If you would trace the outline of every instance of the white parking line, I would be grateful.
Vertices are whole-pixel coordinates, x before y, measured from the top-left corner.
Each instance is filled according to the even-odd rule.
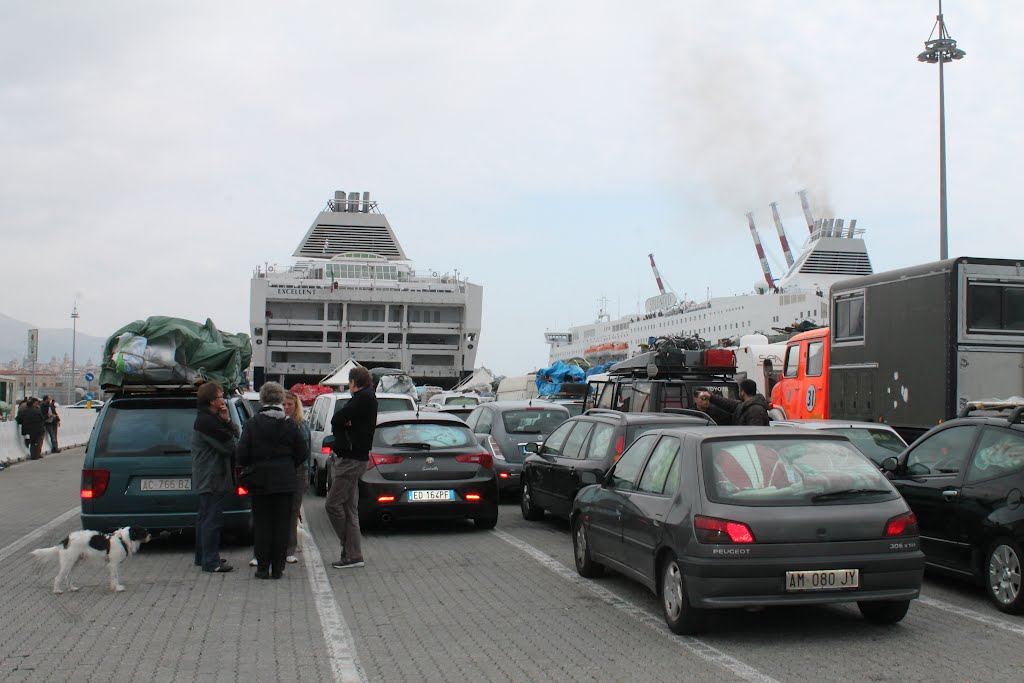
[[[356,655],[353,638],[339,607],[329,581],[321,555],[311,533],[303,526],[303,556],[306,560],[307,573],[326,644],[327,652],[334,678],[337,683],[363,683],[367,680]]]
[[[778,683],[776,680],[697,638],[686,636],[677,636],[669,631],[663,620],[653,616],[645,610],[613,593],[595,582],[583,578],[547,554],[516,537],[499,530],[493,530],[495,535],[528,555],[559,576],[597,596],[603,602],[630,615],[659,634],[684,647],[703,659],[727,669],[745,681],[764,683]]]
[[[1019,635],[1024,635],[1024,626],[1017,625],[994,616],[983,614],[970,609],[957,606],[937,599],[921,596],[917,601],[921,604],[938,609],[986,624],[1005,631]]]
[[[81,508],[77,507],[71,509],[1,549],[0,550],[0,561],[4,560],[37,538],[59,526],[71,518],[79,514]]]

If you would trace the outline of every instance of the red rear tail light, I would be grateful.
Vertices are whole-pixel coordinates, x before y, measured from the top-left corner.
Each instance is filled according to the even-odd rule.
[[[371,469],[379,465],[388,465],[401,463],[404,459],[403,456],[395,455],[384,455],[371,453],[369,456],[367,469]]]
[[[468,501],[479,501],[481,498],[480,494],[470,493],[465,495],[465,499]]]
[[[109,470],[97,469],[83,469],[81,478],[80,495],[82,499],[91,499],[101,497],[105,492],[109,484],[110,474]]]
[[[504,460],[506,459],[498,443],[493,437],[489,435],[488,438],[488,444],[492,452],[495,459]]]
[[[322,446],[321,451],[322,455],[329,455],[333,452],[332,451],[331,447],[327,446]]]
[[[614,461],[617,462],[619,458],[623,453],[625,449],[625,435],[620,435],[616,441],[615,446]]]
[[[493,459],[490,453],[477,453],[475,454],[471,454],[459,455],[455,457],[455,461],[462,463],[474,463],[478,464],[482,467],[489,469],[493,467]]]
[[[506,479],[510,476],[508,472],[500,472],[498,477],[502,479]]]
[[[755,539],[750,529],[746,524],[738,522],[707,517],[698,515],[694,519],[695,536],[700,543],[713,543],[717,544],[730,543],[754,543]]]
[[[918,524],[916,516],[913,512],[909,512],[890,519],[887,523],[885,531],[885,537],[902,536],[913,536],[919,534]]]
[[[395,496],[391,495],[381,495],[383,496],[378,496],[377,501],[379,503],[389,503],[395,501]]]
[[[236,492],[239,497],[244,496],[249,494],[248,490],[242,486],[238,486],[236,490]]]

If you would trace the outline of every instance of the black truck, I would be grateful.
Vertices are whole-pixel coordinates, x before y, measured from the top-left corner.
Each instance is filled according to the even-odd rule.
[[[830,298],[831,314],[829,386],[829,416],[834,419],[881,421],[892,425],[909,443],[934,425],[957,416],[968,402],[1024,396],[1024,260],[962,257],[840,281],[832,286]]]

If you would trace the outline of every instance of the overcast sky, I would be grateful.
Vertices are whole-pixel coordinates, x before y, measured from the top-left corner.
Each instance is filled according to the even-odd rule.
[[[938,259],[938,69],[915,61],[935,21],[935,0],[690,2],[410,2],[5,2],[0,25],[0,206],[5,288],[1,312],[43,327],[65,326],[77,298],[82,332],[104,336],[131,320],[159,314],[214,321],[227,332],[248,330],[249,280],[257,262],[291,263],[290,255],[334,190],[370,191],[419,270],[458,271],[485,288],[479,362],[500,374],[519,374],[548,363],[543,331],[593,321],[603,296],[613,316],[634,312],[656,289],[646,255],[653,251],[663,278],[683,297],[749,292],[761,274],[743,214],[753,210],[777,276],[783,263],[767,203],[777,200],[792,243],[800,244],[806,232],[795,191],[807,187],[818,215],[859,219],[876,272]],[[1020,40],[1024,2],[946,0],[946,24],[968,56],[946,69],[950,255],[1024,257],[1019,198],[1024,182],[1024,66]]]

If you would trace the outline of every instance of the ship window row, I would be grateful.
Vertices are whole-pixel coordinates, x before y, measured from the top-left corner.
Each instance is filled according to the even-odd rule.
[[[440,334],[373,332],[348,332],[344,333],[336,331],[282,330],[268,330],[267,335],[267,343],[273,345],[286,345],[290,343],[313,344],[386,344],[390,346],[421,345],[458,346],[461,342],[461,336],[457,334]]]
[[[358,264],[337,263],[339,264],[326,264],[326,277],[334,279],[371,279],[394,280],[399,280],[398,268],[394,265]]]
[[[408,307],[408,323],[462,324],[463,320],[463,309],[458,307],[432,307],[396,305],[348,304],[348,321],[402,323]],[[313,302],[273,301],[266,304],[266,316],[268,320],[307,321],[342,321],[344,317],[344,304]]]

